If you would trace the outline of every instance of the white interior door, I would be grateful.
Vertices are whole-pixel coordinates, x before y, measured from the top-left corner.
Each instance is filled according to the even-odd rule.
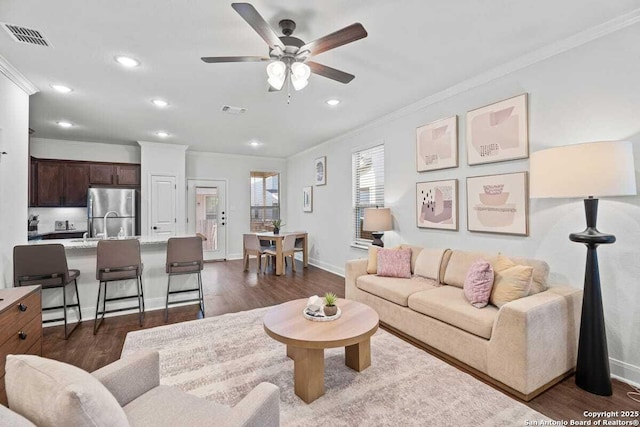
[[[151,175],[151,182],[150,217],[151,236],[173,236],[176,232],[177,219],[176,210],[176,194],[177,192],[175,176]]]
[[[226,225],[227,221],[226,198],[226,181],[218,180],[188,180],[187,204],[188,206],[187,227],[189,234],[199,233],[205,236],[203,243],[203,254],[205,260],[219,260],[226,259]]]

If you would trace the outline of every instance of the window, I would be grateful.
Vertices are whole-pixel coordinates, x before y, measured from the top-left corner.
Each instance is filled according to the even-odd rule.
[[[265,231],[273,229],[272,220],[280,218],[279,189],[279,173],[275,172],[251,172],[251,188],[250,225],[251,231]]]
[[[365,208],[374,207],[384,207],[384,145],[382,144],[369,148],[354,152],[352,156],[353,198],[353,219],[354,239],[355,243],[365,244],[370,243],[373,239],[371,233],[362,230],[363,214]]]

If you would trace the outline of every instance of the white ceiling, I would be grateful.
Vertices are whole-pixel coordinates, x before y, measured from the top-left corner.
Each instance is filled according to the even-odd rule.
[[[251,3],[279,34],[278,21],[286,17],[299,24],[294,35],[307,42],[356,22],[361,22],[370,35],[366,38],[314,57],[314,61],[357,75],[347,86],[314,74],[305,90],[293,93],[291,105],[287,105],[285,93],[267,93],[265,63],[204,64],[200,56],[267,55],[267,45],[231,7],[231,2],[215,0],[0,0],[0,21],[40,30],[54,46],[49,48],[16,43],[0,29],[0,54],[41,90],[31,98],[30,123],[36,137],[129,144],[139,140],[186,144],[197,150],[282,157],[289,156],[534,50],[631,11],[638,6],[637,0],[473,0],[462,1],[438,0],[342,0],[255,0]],[[141,67],[125,70],[113,60],[116,55],[129,55],[141,60]],[[249,108],[245,115],[236,116],[220,113],[223,104]],[[49,85],[57,82],[74,88],[72,94],[58,94]],[[149,103],[152,98],[166,98],[172,105],[162,110]],[[329,107],[324,101],[335,96],[343,101],[338,107]],[[72,129],[62,129],[55,123],[64,119],[76,124]],[[167,130],[172,136],[163,140],[154,134],[159,130]],[[264,145],[255,149],[247,144],[255,139]]]

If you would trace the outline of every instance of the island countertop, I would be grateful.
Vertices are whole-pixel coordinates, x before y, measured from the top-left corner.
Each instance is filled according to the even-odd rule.
[[[93,238],[81,239],[60,239],[38,240],[32,240],[27,243],[30,245],[53,244],[62,244],[67,250],[76,249],[95,249],[99,241],[104,239]],[[141,246],[156,245],[166,244],[168,239],[176,236],[136,236],[132,237],[129,237],[129,239],[133,238],[139,240]],[[118,239],[110,238],[107,240],[116,240]]]

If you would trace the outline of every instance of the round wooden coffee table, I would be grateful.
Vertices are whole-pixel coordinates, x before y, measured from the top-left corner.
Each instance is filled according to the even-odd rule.
[[[370,338],[378,328],[379,317],[373,309],[359,302],[339,298],[337,304],[343,313],[338,320],[326,322],[307,320],[302,313],[307,304],[307,299],[299,299],[276,306],[265,315],[263,322],[266,333],[274,339],[287,345],[287,356],[294,360],[294,392],[308,404],[324,394],[324,348],[345,347],[345,365],[359,372],[369,367],[371,363]]]

